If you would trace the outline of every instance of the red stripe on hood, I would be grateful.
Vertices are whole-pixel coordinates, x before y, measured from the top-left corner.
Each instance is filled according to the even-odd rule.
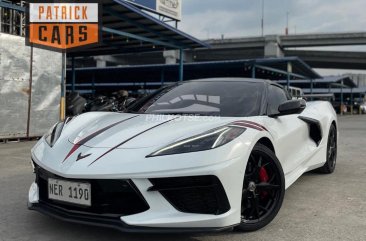
[[[124,141],[110,149],[95,160],[87,166],[90,166],[109,153],[121,146],[133,139],[140,135],[145,133],[155,128],[181,117],[177,117],[172,119],[159,124],[154,126],[150,128],[145,130],[145,131],[139,133]]]
[[[242,120],[243,121],[237,121],[233,123],[237,123],[246,124],[253,126],[257,126],[256,127],[266,131],[268,131],[267,128],[262,125],[259,124],[255,122]]]
[[[76,143],[69,152],[63,161],[64,162],[77,150],[83,145],[87,143],[89,141],[107,130],[124,122],[137,117],[138,115],[131,117],[120,121],[110,125],[95,132],[89,135]]]

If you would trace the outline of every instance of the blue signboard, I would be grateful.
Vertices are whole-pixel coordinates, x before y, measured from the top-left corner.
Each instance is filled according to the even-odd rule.
[[[146,8],[150,9],[154,11],[156,11],[156,0],[127,0],[129,1],[144,8]]]
[[[181,20],[182,8],[182,0],[125,0],[132,3],[144,9],[172,18],[172,19]]]

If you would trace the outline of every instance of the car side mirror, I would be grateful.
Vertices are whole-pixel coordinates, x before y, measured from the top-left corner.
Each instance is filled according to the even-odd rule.
[[[279,106],[278,111],[278,113],[271,115],[268,116],[270,117],[275,117],[287,115],[296,114],[300,114],[306,107],[306,101],[302,99],[299,99],[295,100],[291,100],[287,101]]]

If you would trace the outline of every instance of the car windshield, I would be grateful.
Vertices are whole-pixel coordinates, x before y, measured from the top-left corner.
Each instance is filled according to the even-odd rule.
[[[264,83],[259,82],[233,81],[194,81],[190,82],[186,82],[163,88],[133,105],[128,111],[136,113],[155,114],[192,115],[212,116],[233,117],[243,117],[259,115],[260,111],[262,96],[264,89]]]

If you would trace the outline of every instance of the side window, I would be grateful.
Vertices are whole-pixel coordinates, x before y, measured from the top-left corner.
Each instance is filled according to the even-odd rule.
[[[274,85],[270,85],[268,91],[269,89],[268,96],[268,101],[267,114],[274,114],[278,113],[278,109],[279,105],[280,105],[288,100],[288,98],[285,92],[282,88],[279,87]]]

